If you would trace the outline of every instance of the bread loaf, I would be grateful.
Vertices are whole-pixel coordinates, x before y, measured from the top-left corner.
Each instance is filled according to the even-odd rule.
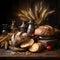
[[[37,28],[36,28],[34,33],[35,35],[46,36],[50,36],[54,35],[55,31],[54,28],[48,25],[44,25],[46,26],[40,26]]]
[[[29,35],[28,37],[27,33],[17,32],[13,34],[11,38],[12,46],[14,46],[18,45],[23,42],[27,40],[29,40]]]

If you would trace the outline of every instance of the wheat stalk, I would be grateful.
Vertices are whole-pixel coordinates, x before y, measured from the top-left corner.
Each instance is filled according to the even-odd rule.
[[[34,14],[31,8],[29,6],[28,10],[20,10],[21,13],[17,15],[19,16],[21,20],[26,21],[33,20],[38,24],[39,24],[45,20],[48,16],[49,15],[53,13],[54,12],[56,11],[53,10],[49,11],[48,7],[45,6],[41,0],[40,4],[38,1],[37,5],[36,3],[34,9]]]
[[[28,12],[23,10],[21,10],[22,13],[26,18],[31,19],[28,15]]]
[[[35,15],[35,18],[38,19],[38,4],[35,4],[35,13],[34,11]]]
[[[43,7],[42,6],[42,0],[39,4],[39,12],[41,12]]]
[[[51,10],[53,11],[50,11],[45,14],[45,18],[49,15],[53,13],[54,11],[55,13],[55,10]]]
[[[28,14],[34,21],[35,18],[33,13],[30,7],[28,13]]]

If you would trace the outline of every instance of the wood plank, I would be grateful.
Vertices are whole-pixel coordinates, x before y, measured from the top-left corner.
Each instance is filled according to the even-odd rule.
[[[25,52],[14,52],[10,50],[8,50],[0,49],[0,57],[25,57],[23,58],[35,57],[35,58],[38,57],[44,57],[42,58],[47,57],[60,57],[60,49],[59,49],[52,51],[44,51],[37,53]]]

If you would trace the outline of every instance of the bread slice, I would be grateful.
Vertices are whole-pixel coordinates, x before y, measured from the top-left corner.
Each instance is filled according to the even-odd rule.
[[[37,52],[41,50],[42,50],[42,44],[40,43],[34,43],[29,49],[30,52]]]
[[[33,45],[34,44],[34,40],[32,39],[29,40],[24,42],[19,46],[22,48],[27,48]]]

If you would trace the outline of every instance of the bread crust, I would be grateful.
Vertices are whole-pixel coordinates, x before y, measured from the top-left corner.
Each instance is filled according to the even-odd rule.
[[[46,36],[50,36],[54,35],[55,31],[54,28],[48,25],[44,25],[46,26],[40,26],[37,28],[36,28],[34,33],[35,35]]]

